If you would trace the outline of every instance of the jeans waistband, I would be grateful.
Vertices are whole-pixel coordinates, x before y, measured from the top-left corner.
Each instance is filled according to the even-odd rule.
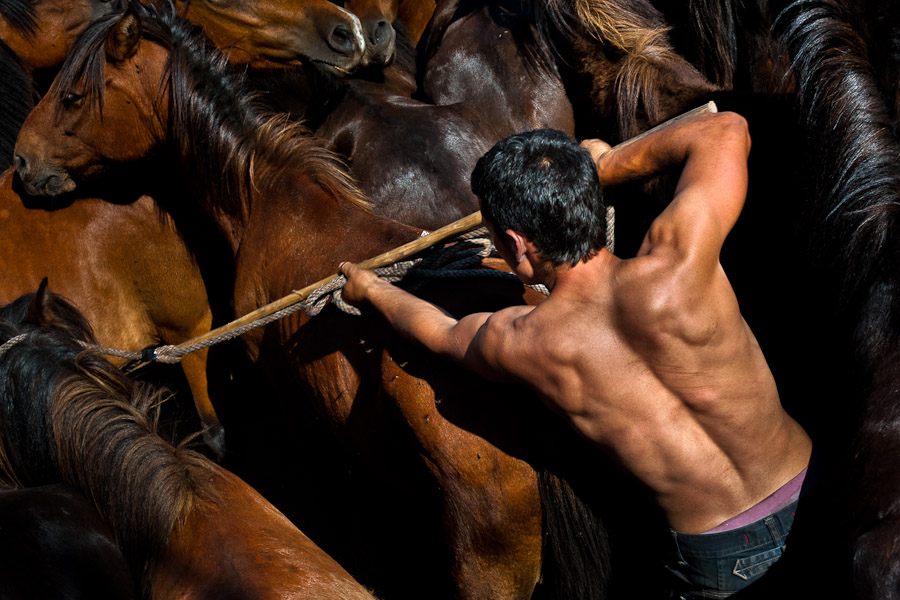
[[[776,512],[739,528],[717,533],[687,534],[668,529],[677,550],[683,554],[700,558],[718,556],[724,553],[750,550],[756,547],[762,547],[773,543],[782,544],[792,525],[797,504],[796,500]]]

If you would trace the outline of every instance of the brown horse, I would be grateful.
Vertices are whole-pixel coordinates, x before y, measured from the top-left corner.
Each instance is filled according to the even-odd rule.
[[[146,598],[156,599],[286,598],[374,600],[370,594],[243,480],[188,449],[171,446],[155,433],[154,413],[166,391],[136,385],[101,356],[84,350],[83,343],[92,343],[89,327],[74,307],[49,294],[43,283],[36,294],[27,295],[0,311],[0,330],[4,344],[0,358],[0,387],[3,397],[1,473],[31,486],[63,481],[87,495],[112,529]]]
[[[346,449],[376,473],[380,486],[390,485],[384,502],[366,492],[366,505],[351,501],[355,509],[386,506],[394,512],[367,516],[370,527],[384,525],[397,542],[388,553],[375,547],[365,559],[375,570],[370,576],[413,597],[422,596],[421,585],[431,582],[430,595],[463,598],[530,598],[544,572],[549,587],[554,569],[579,571],[577,575],[560,578],[574,596],[602,597],[606,577],[600,541],[586,512],[585,522],[555,536],[549,548],[573,547],[581,554],[563,557],[542,549],[542,528],[562,503],[541,495],[533,462],[542,466],[561,447],[545,410],[533,396],[525,403],[522,390],[492,385],[450,365],[434,362],[403,342],[374,317],[356,318],[329,311],[314,318],[296,314],[244,337],[252,357],[273,374],[286,401],[283,410],[295,411],[307,396],[319,418]],[[116,159],[133,160],[164,148],[177,150],[174,157],[197,201],[210,213],[231,243],[235,264],[234,306],[239,315],[335,271],[340,260],[356,260],[412,239],[420,232],[371,215],[360,206],[358,195],[330,155],[298,126],[264,116],[214,52],[173,15],[142,9],[91,29],[76,47],[49,93],[28,118],[16,147],[23,180],[37,191],[52,192],[45,183],[50,178],[82,182]],[[524,300],[521,284],[511,281],[488,284],[475,296],[444,285],[432,291],[450,311],[482,310]],[[566,485],[556,485],[556,493],[567,497],[564,515],[583,506]],[[339,539],[335,547],[346,553],[366,543]],[[102,92],[103,126],[95,110]],[[313,462],[335,458],[318,452]],[[304,517],[312,522],[325,518],[316,513]],[[115,117],[122,129],[106,125]],[[347,519],[337,506],[336,521]],[[301,457],[290,457],[294,469]]]
[[[203,275],[196,256],[186,245],[184,232],[179,231],[172,216],[162,211],[151,197],[144,196],[116,202],[94,198],[71,199],[54,207],[18,193],[15,184],[15,170],[9,169],[0,176],[0,218],[4,233],[0,242],[0,303],[7,303],[37,287],[42,278],[48,277],[55,287],[81,310],[91,324],[100,343],[115,349],[136,351],[163,343],[177,344],[208,331],[212,323],[212,316]],[[204,428],[204,439],[220,459],[224,452],[223,430],[209,399],[206,377],[206,349],[184,357],[181,364]]]
[[[359,20],[347,11],[326,0],[271,0],[250,2],[238,0],[175,0],[177,10],[183,17],[202,26],[215,45],[227,52],[229,61],[235,64],[247,64],[260,68],[285,68],[307,61],[330,73],[342,76],[354,71],[370,51],[360,26]]]

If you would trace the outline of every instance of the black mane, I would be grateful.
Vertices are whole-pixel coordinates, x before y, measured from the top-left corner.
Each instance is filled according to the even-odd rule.
[[[32,79],[24,69],[21,63],[9,47],[0,39],[0,173],[12,165],[13,150],[17,136],[22,124],[35,103]]]
[[[32,0],[0,0],[0,16],[7,21],[17,30],[25,35],[30,36],[36,34],[37,30],[36,17]]]
[[[58,296],[49,295],[52,324],[37,325],[32,314],[34,293],[0,309],[0,344],[23,334],[0,354],[0,478],[5,485],[33,486],[64,482],[88,497],[112,529],[137,578],[146,577],[146,561],[160,556],[176,523],[182,522],[192,505],[217,497],[195,473],[203,468],[203,457],[191,451],[171,446],[156,434],[158,407],[168,392],[134,382],[100,355],[84,349],[83,343],[94,343],[89,325],[74,307]]]
[[[789,49],[797,84],[797,105],[805,126],[812,199],[808,201],[814,252],[822,261],[826,270],[843,274],[842,296],[849,299],[863,288],[873,272],[878,269],[900,207],[900,168],[897,161],[900,147],[893,133],[893,118],[867,56],[865,45],[859,33],[849,23],[839,4],[830,0],[801,0],[788,7],[777,19]]]

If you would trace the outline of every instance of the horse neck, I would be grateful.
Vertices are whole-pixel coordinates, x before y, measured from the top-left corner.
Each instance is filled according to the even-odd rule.
[[[264,244],[280,247],[285,256],[291,257],[290,263],[272,268],[288,276],[291,286],[306,285],[335,272],[339,263],[344,260],[358,261],[390,249],[416,238],[422,231],[373,214],[363,206],[350,199],[338,189],[331,189],[313,180],[308,173],[302,171],[282,172],[281,177],[265,178],[272,183],[255,194],[254,207],[250,214],[245,249],[252,255],[257,253],[250,250]]]

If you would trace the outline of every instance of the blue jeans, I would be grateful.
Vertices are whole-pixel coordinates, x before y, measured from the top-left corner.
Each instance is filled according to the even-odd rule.
[[[785,548],[785,541],[794,519],[797,501],[760,520],[730,531],[707,534],[683,534],[670,529],[671,543],[666,562],[666,568],[674,579],[670,586],[672,599],[693,600],[726,598],[749,585],[764,574],[768,568],[780,558]]]

